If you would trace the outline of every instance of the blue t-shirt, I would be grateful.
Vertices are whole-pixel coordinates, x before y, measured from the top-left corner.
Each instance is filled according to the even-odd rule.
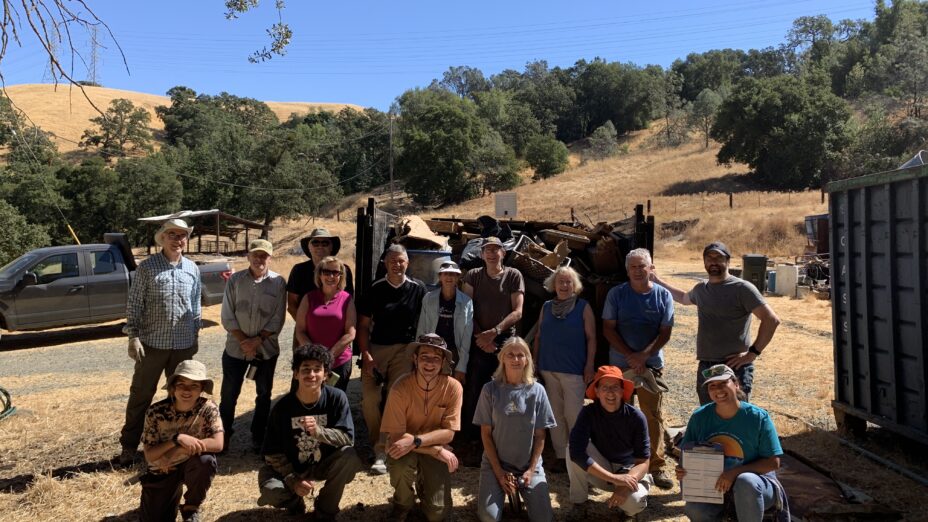
[[[643,350],[656,338],[661,327],[673,325],[674,308],[672,295],[666,288],[655,284],[647,294],[640,294],[632,289],[629,283],[624,283],[611,289],[607,295],[602,314],[602,319],[616,321],[616,327],[619,334],[630,349],[635,352]],[[625,369],[629,367],[625,357],[613,348],[610,353],[610,363]],[[646,365],[653,368],[664,368],[663,348],[647,360]]]
[[[640,410],[627,403],[623,403],[617,411],[609,413],[597,401],[583,407],[578,415],[574,426],[569,434],[569,445],[570,459],[585,470],[594,462],[587,452],[587,446],[591,443],[609,462],[628,468],[632,467],[637,459],[650,459],[650,445],[646,418]]]
[[[555,427],[556,423],[545,389],[538,383],[518,385],[507,384],[494,379],[484,385],[473,418],[473,424],[493,426],[492,434],[498,457],[504,468],[512,472],[525,472],[530,462],[535,430]],[[543,463],[539,458],[538,467]]]
[[[769,415],[765,410],[747,402],[741,401],[739,411],[731,419],[723,419],[716,414],[714,401],[699,408],[691,415],[681,445],[688,442],[701,443],[716,443],[722,446],[725,456],[725,470],[763,458],[779,456],[783,453],[775,427]]]

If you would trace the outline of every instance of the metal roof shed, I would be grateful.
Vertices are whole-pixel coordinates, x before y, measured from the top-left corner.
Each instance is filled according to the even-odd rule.
[[[218,255],[237,251],[238,237],[244,231],[244,241],[241,250],[246,250],[249,242],[249,230],[261,230],[260,237],[267,238],[272,226],[249,220],[223,212],[217,209],[210,210],[184,210],[171,214],[139,218],[138,220],[155,225],[159,225],[165,221],[176,218],[183,219],[193,226],[194,230],[192,236],[197,236],[197,252],[202,253],[202,237],[209,234],[216,236],[211,251]],[[220,239],[224,236],[231,240],[231,245],[227,245]],[[152,245],[150,241],[148,247],[149,254]],[[208,240],[206,248],[211,248]]]

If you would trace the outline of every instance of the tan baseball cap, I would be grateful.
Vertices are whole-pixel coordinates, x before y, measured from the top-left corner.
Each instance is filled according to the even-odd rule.
[[[266,240],[262,239],[255,239],[249,243],[248,252],[263,251],[269,255],[273,255],[273,248],[272,243]]]

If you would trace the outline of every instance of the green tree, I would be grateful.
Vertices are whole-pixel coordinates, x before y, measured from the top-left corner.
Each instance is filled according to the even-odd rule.
[[[4,265],[23,254],[33,249],[50,245],[50,240],[43,226],[30,223],[20,214],[14,206],[4,200],[0,200],[0,266]]]
[[[531,137],[541,133],[541,125],[528,106],[524,103],[516,100],[513,93],[499,89],[475,93],[475,99],[477,106],[478,115],[500,134],[504,142],[510,146],[520,158],[524,155],[526,144]]]
[[[735,161],[746,163],[753,169],[760,180],[769,186],[782,189],[797,189],[819,186],[823,179],[832,175],[831,170],[841,152],[851,142],[847,126],[851,113],[846,103],[835,95],[826,87],[790,76],[782,76],[774,78],[757,80],[752,78],[742,80],[720,107],[716,120],[709,135],[722,145],[717,157],[720,164],[730,164]]]
[[[483,92],[490,89],[490,83],[484,76],[480,69],[467,66],[452,66],[443,75],[442,80],[437,84],[443,88],[454,93],[463,98],[473,98],[476,93]]]
[[[708,149],[711,129],[716,117],[716,114],[722,102],[722,97],[716,92],[708,88],[700,92],[692,106],[692,110],[690,114],[692,124],[704,135],[704,147]]]
[[[98,147],[100,156],[107,160],[125,157],[132,152],[145,151],[149,153],[152,149],[152,135],[149,127],[150,115],[144,108],[136,107],[130,100],[121,98],[112,100],[109,108],[104,115],[95,117],[90,120],[96,127],[85,130],[79,145],[84,148]]]
[[[569,162],[569,152],[565,144],[550,136],[538,135],[529,141],[526,152],[526,161],[535,171],[534,179],[544,179],[561,173],[565,171]]]
[[[618,152],[617,134],[616,130],[611,121],[607,121],[606,123],[594,131],[589,140],[589,146],[588,153],[593,159],[600,160],[613,156]]]
[[[62,182],[61,195],[68,203],[67,219],[82,243],[100,241],[104,233],[120,229],[122,224],[121,217],[125,215],[126,194],[122,193],[118,176],[114,170],[107,167],[102,158],[91,158],[76,167],[62,166],[55,174]]]
[[[519,185],[522,179],[518,176],[519,164],[512,148],[505,143],[499,133],[489,130],[482,138],[472,157],[473,164],[471,170],[477,174],[482,181],[482,189],[484,193],[508,190]]]
[[[398,101],[400,111],[399,136],[403,149],[402,153],[396,161],[396,172],[405,182],[406,190],[418,204],[439,205],[463,201],[475,197],[479,192],[481,184],[476,167],[475,155],[479,149],[482,140],[489,130],[487,125],[477,114],[476,105],[468,99],[462,99],[445,90],[416,89],[405,92]]]
[[[118,179],[118,191],[124,203],[120,208],[121,214],[115,218],[114,229],[127,234],[131,245],[144,245],[148,243],[150,230],[148,226],[137,220],[142,217],[168,214],[180,210],[183,193],[182,184],[162,153],[158,153],[141,158],[129,158],[120,160],[114,168]]]

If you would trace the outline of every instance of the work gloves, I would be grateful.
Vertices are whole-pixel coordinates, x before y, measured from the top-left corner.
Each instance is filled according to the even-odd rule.
[[[137,362],[141,362],[145,354],[143,346],[139,338],[130,338],[128,342],[128,355],[130,359]]]

